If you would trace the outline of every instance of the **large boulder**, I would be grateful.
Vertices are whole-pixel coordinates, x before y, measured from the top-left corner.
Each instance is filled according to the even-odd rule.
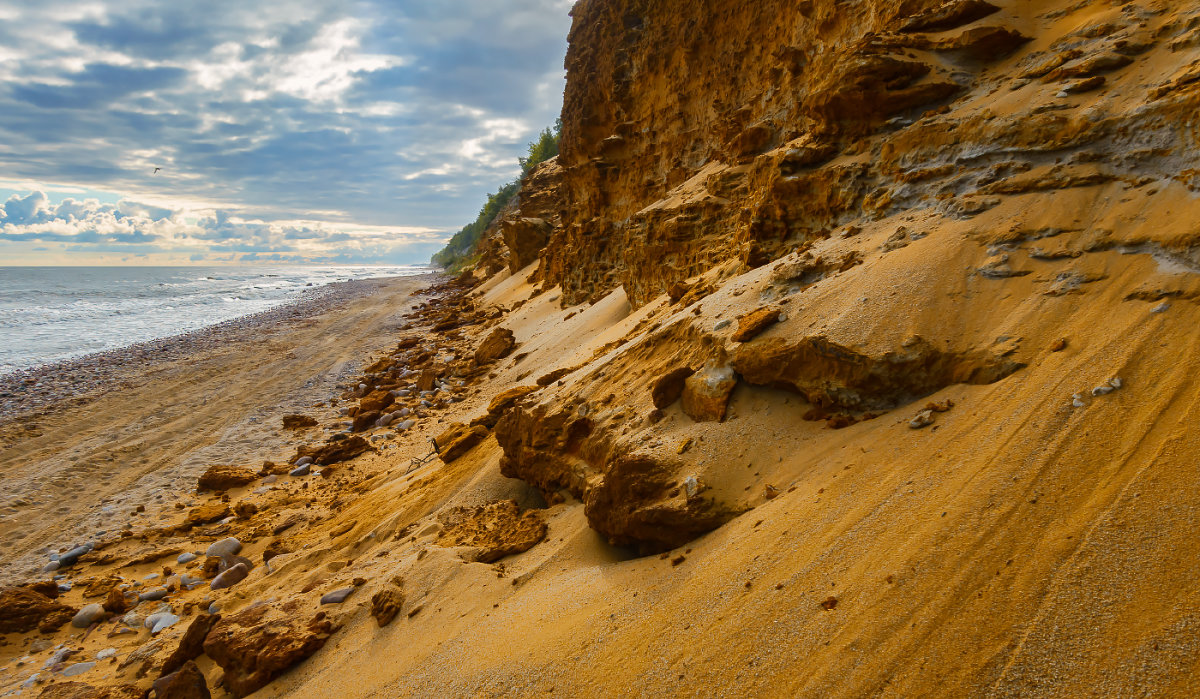
[[[38,629],[44,632],[50,632],[56,630],[74,617],[78,610],[58,602],[42,592],[30,587],[7,587],[0,590],[0,633],[23,633]]]
[[[259,605],[221,619],[206,636],[203,645],[204,653],[224,670],[222,683],[234,697],[244,697],[260,689],[291,668],[317,652],[338,628],[324,613],[318,613],[306,624],[294,618],[268,618],[272,608]]]
[[[496,328],[481,344],[475,354],[475,361],[481,365],[487,364],[510,355],[517,345],[513,332],[506,328]]]

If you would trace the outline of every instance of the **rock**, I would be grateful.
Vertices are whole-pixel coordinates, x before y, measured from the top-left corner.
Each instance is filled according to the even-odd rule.
[[[107,615],[102,605],[97,603],[93,603],[84,606],[79,610],[71,620],[72,625],[78,628],[87,628],[94,623],[102,620]]]
[[[820,606],[824,609],[828,611],[832,610],[836,607],[838,603],[838,598],[831,596],[821,602]]]
[[[259,511],[258,507],[255,503],[249,502],[239,502],[234,508],[234,513],[237,518],[241,520],[245,520],[249,519]]]
[[[188,529],[220,520],[231,515],[232,512],[227,504],[220,502],[212,502],[200,506],[190,510],[185,520],[181,525],[181,529]]]
[[[737,512],[710,499],[696,496],[686,497],[678,491],[685,464],[668,462],[644,455],[626,455],[614,459],[601,479],[584,493],[585,514],[591,527],[615,545],[634,546],[643,554],[656,553],[676,548],[719,526],[735,516]],[[697,487],[693,491],[698,493],[704,489]]]
[[[156,699],[212,699],[207,685],[205,677],[193,660],[189,660],[179,669],[169,674],[163,674],[159,679],[155,680],[152,686],[156,694]]]
[[[378,592],[372,597],[371,614],[375,619],[379,627],[387,626],[398,614],[402,608],[405,598],[402,591],[394,587],[388,587]]]
[[[935,423],[935,411],[931,409],[923,409],[909,422],[910,429],[921,429]]]
[[[359,412],[353,420],[351,430],[354,432],[362,432],[374,427],[376,422],[382,417],[382,413],[378,411],[370,412]]]
[[[515,274],[525,266],[537,260],[540,252],[547,244],[553,229],[552,224],[541,218],[520,217],[502,220],[500,227],[503,238],[510,255],[509,268]]]
[[[234,697],[243,697],[262,688],[296,664],[307,658],[320,649],[338,628],[323,613],[319,613],[306,625],[293,619],[263,620],[270,609],[261,605],[221,619],[206,637],[203,646],[205,654],[223,669],[223,684]]]
[[[229,465],[211,465],[198,480],[198,487],[203,490],[211,490],[217,492],[223,492],[233,488],[249,484],[258,478],[257,473],[246,468]]]
[[[539,390],[539,386],[518,386],[502,392],[493,398],[488,406],[487,414],[483,417],[476,420],[471,424],[481,424],[490,429],[496,424],[505,412],[523,398]]]
[[[109,592],[105,601],[101,604],[104,610],[113,614],[122,614],[126,612],[129,606],[124,593],[120,588],[114,587]]]
[[[229,537],[213,543],[206,549],[206,555],[210,557],[218,557],[237,554],[242,550],[243,546],[237,538],[233,537]]]
[[[320,605],[331,604],[339,604],[343,602],[357,589],[353,587],[347,587],[327,593],[320,598]]]
[[[140,601],[157,601],[161,600],[167,596],[168,592],[165,587],[155,587],[140,593],[138,597]]]
[[[453,508],[439,516],[444,530],[438,542],[440,546],[464,546],[476,549],[470,555],[470,560],[486,563],[491,563],[507,556],[525,552],[540,542],[546,537],[547,527],[538,510],[527,510],[523,514],[515,500],[503,500],[472,508]]]
[[[23,633],[37,629],[46,632],[56,630],[76,615],[76,609],[57,602],[42,592],[28,587],[9,587],[0,589],[0,634],[9,633]]]
[[[475,360],[477,364],[484,365],[509,356],[516,348],[515,336],[512,331],[506,328],[496,328],[480,345],[475,354]]]
[[[95,658],[99,661],[105,660],[116,656],[118,652],[116,648],[106,648],[96,653]]]
[[[177,563],[181,564],[186,564],[191,562],[197,559],[198,555],[192,552],[186,552],[181,554],[177,558]]]
[[[238,563],[218,575],[210,582],[210,588],[214,590],[222,589],[233,586],[247,577],[250,569],[243,563]]]
[[[213,614],[211,615],[202,615],[195,617],[181,638],[177,647],[166,660],[163,665],[161,673],[164,676],[174,672],[202,654],[204,641],[210,631],[220,620],[220,615]]]
[[[373,449],[368,441],[359,435],[354,435],[342,439],[332,440],[319,447],[300,447],[297,454],[299,458],[310,457],[315,465],[328,465],[347,461]]]
[[[306,463],[291,470],[288,475],[294,477],[302,477],[310,475],[310,467],[311,459],[310,463]]]
[[[738,317],[738,328],[730,339],[735,342],[747,342],[763,332],[780,320],[781,312],[778,308],[768,308],[764,307]]]
[[[733,390],[737,384],[737,376],[731,367],[723,366],[715,366],[709,365],[686,379],[682,396],[682,407],[684,412],[696,422],[713,421],[724,421],[727,405]]]
[[[74,548],[61,555],[57,561],[59,569],[73,566],[81,556],[91,551],[93,547],[89,544],[85,544]]]
[[[901,25],[900,32],[919,32],[942,31],[960,27],[998,12],[999,8],[983,0],[953,0],[911,17]]]
[[[403,421],[395,426],[395,430],[400,431],[404,431],[412,428],[416,423],[416,421],[411,419]]]
[[[316,426],[319,424],[317,420],[308,416],[296,414],[291,414],[283,416],[282,423],[284,429],[296,430]]]
[[[438,447],[438,455],[444,463],[448,464],[456,460],[489,436],[488,429],[480,425],[474,427],[458,423],[454,423],[435,439]]]
[[[309,456],[303,456],[295,461],[294,465],[298,467],[306,466],[312,464],[314,461],[313,457]]]
[[[395,402],[395,397],[389,390],[380,389],[363,398],[360,402],[359,413],[381,412],[390,406]]]
[[[163,630],[172,626],[180,621],[180,617],[168,611],[153,614],[147,617],[144,622],[144,626],[150,630],[152,634],[156,635]]]
[[[70,677],[82,674],[91,670],[96,666],[96,662],[92,661],[87,662],[77,663],[65,667],[60,674],[64,677]]]
[[[143,699],[146,693],[134,685],[124,684],[101,688],[97,688],[82,682],[67,681],[69,682],[59,682],[46,686],[38,695],[38,699]]]
[[[653,403],[656,408],[662,410],[676,402],[683,393],[686,380],[696,372],[688,367],[679,367],[660,376],[652,383],[651,394]]]

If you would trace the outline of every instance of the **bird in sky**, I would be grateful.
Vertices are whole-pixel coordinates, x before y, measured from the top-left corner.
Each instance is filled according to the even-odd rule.
[[[155,167],[153,173],[151,174],[156,174],[162,169],[159,167]]]

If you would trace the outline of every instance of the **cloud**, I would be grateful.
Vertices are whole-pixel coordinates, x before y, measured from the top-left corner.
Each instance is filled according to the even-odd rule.
[[[526,143],[559,114],[569,2],[565,0],[501,0],[460,3],[412,3],[393,0],[240,2],[165,3],[154,0],[44,0],[35,4],[0,1],[0,167],[10,179],[112,192],[129,203],[107,213],[114,221],[135,220],[187,226],[165,214],[177,202],[208,202],[209,209],[235,212],[246,221],[312,221],[354,238],[372,226],[452,232],[473,218],[486,194],[514,176]],[[247,228],[197,228],[189,238],[196,246],[267,234]],[[298,241],[330,240],[309,231],[294,231]],[[34,220],[13,220],[6,207],[2,224],[25,226]],[[344,249],[352,256],[369,243],[349,241]],[[416,239],[412,254],[423,254],[431,242]],[[101,214],[74,211],[76,223]],[[156,209],[134,209],[132,202],[155,202]],[[64,209],[55,221],[68,221],[71,212]],[[9,235],[51,232],[20,229]]]

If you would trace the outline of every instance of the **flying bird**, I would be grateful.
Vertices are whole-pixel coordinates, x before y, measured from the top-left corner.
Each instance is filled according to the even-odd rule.
[[[153,173],[151,174],[156,174],[162,169],[159,167],[155,167]]]

